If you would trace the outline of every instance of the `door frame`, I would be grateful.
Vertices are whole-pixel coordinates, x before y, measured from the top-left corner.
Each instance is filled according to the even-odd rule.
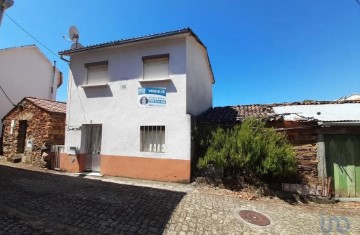
[[[84,136],[83,135],[84,141],[85,163],[85,171],[100,172],[101,170],[100,164],[101,162],[101,155],[102,135],[102,124],[83,124]],[[93,145],[92,142],[88,142],[89,134],[91,139],[92,137],[93,139],[92,135],[95,134],[91,129],[95,127],[100,127],[100,137],[96,138],[96,140],[100,142],[98,147],[100,148],[97,151],[92,149],[90,153],[88,149],[93,147],[88,146],[88,144]]]

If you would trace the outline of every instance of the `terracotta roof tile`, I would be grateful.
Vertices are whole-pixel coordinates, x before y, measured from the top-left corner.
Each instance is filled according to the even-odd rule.
[[[25,99],[29,101],[35,105],[49,112],[54,113],[66,113],[66,103],[62,102],[54,101],[50,100],[42,99],[31,97],[26,97]]]
[[[272,108],[272,105],[240,105],[236,106],[216,107],[209,110],[198,117],[199,122],[203,122],[229,124],[233,124],[241,122],[246,118],[250,117],[261,118],[272,121],[281,118],[280,116],[275,114]]]

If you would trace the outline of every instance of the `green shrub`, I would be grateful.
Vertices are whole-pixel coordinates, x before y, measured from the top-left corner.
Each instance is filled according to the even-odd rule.
[[[276,132],[275,128],[267,128],[264,121],[251,118],[246,120],[240,125],[235,126],[231,129],[226,130],[219,128],[211,134],[211,139],[203,157],[199,159],[197,166],[201,169],[206,167],[211,164],[217,167],[249,171],[259,177],[270,177],[285,176],[296,171],[296,163],[294,150],[283,133]]]

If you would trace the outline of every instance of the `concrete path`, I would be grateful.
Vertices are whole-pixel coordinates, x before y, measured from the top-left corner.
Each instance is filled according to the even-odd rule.
[[[40,171],[33,171],[30,167],[16,168],[7,163],[0,163],[0,234],[134,234],[324,234],[328,233],[337,234],[360,234],[360,209],[357,204],[345,203],[333,205],[301,204],[292,205],[279,199],[264,198],[256,201],[248,201],[234,196],[224,195],[223,191],[203,188],[196,188],[191,185],[186,185],[133,180],[117,178],[107,178],[100,180],[94,180],[72,175]],[[240,218],[238,212],[245,209],[256,211],[266,215],[271,221],[269,226],[263,227],[252,225]]]

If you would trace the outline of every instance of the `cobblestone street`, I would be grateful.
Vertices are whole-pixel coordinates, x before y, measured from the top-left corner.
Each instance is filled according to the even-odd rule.
[[[232,196],[217,195],[215,190],[204,190],[189,185],[163,184],[162,189],[158,187],[147,187],[133,184],[131,180],[122,184],[71,176],[64,174],[55,174],[29,170],[0,165],[0,234],[109,234],[320,234],[328,232],[360,234],[360,209],[339,206],[306,204],[298,205],[292,205],[279,199],[262,199],[254,201],[248,201]],[[246,223],[237,214],[242,209],[254,210],[264,214],[270,218],[271,224],[265,227],[260,227]],[[329,224],[330,220],[339,221],[338,228],[335,223]],[[155,186],[161,184],[154,182]]]

